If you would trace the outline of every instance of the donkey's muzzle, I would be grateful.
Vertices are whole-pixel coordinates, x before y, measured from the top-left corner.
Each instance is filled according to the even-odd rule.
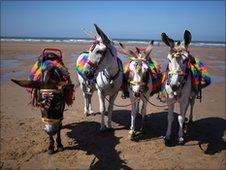
[[[139,92],[135,92],[134,95],[136,97],[140,97],[141,93]]]
[[[84,73],[86,77],[86,78],[91,79],[95,78],[94,77],[94,73],[95,72],[86,70],[85,72],[84,70]]]
[[[44,129],[47,134],[52,136],[56,134],[60,129],[60,124],[45,124]]]
[[[171,87],[173,91],[176,91],[178,87],[177,85],[172,85]]]

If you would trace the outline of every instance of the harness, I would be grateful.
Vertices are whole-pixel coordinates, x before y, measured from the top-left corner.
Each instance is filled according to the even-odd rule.
[[[181,89],[182,90],[184,86],[187,81],[188,75],[190,74],[192,76],[190,68],[190,64],[194,63],[195,62],[193,57],[190,55],[189,51],[187,51],[189,55],[188,54],[188,59],[185,60],[187,60],[186,62],[186,66],[185,71],[179,70],[175,72],[175,71],[169,69],[169,63],[166,69],[166,81],[167,85],[170,85],[170,79],[172,76],[173,75],[183,76],[183,78],[181,82],[180,83],[178,88],[181,93]],[[197,99],[201,99],[200,100],[201,103],[202,95],[201,80],[200,80],[199,83],[197,95]],[[177,98],[177,95],[176,97],[174,93],[174,97]],[[201,76],[198,77],[201,79],[201,77]],[[198,70],[197,67],[196,69]]]
[[[112,51],[109,47],[110,46],[106,46],[106,50],[103,52],[102,56],[99,61],[98,63],[95,63],[88,59],[89,58],[87,55],[87,58],[83,64],[85,65],[85,63],[89,64],[94,71],[95,71],[104,59],[106,55],[107,51],[108,50],[114,58],[114,55]],[[113,84],[113,81],[117,79],[119,76],[121,71],[122,72],[123,70],[122,63],[118,57],[117,60],[118,70],[116,74],[112,76],[107,73],[106,70],[103,70],[103,74],[110,82],[110,84]],[[100,41],[96,40],[95,40],[92,45],[90,49],[92,52],[95,49],[96,45],[100,43]],[[96,79],[94,77],[94,81],[92,78],[92,80],[88,80],[89,85],[90,84],[94,84],[96,83]],[[85,78],[82,72],[80,71],[79,70],[77,65],[76,68],[76,69],[80,75],[84,78]],[[89,55],[88,52],[87,54]]]
[[[128,82],[131,86],[132,85],[146,86],[145,89],[146,92],[148,89],[148,83],[151,77],[152,83],[152,91],[150,95],[153,95],[157,93],[161,90],[162,82],[162,74],[159,66],[155,61],[150,58],[148,59],[150,60],[145,60],[145,61],[148,66],[148,72],[145,73],[147,74],[143,76],[141,81],[136,81],[130,80],[128,77]],[[131,60],[125,67],[125,74],[128,75],[129,75],[130,71],[129,68],[129,64],[130,66]]]
[[[119,76],[120,72],[124,72],[123,71],[122,63],[119,58],[117,58],[118,70],[116,74],[112,76],[108,74],[104,69],[103,74],[110,82],[110,84],[113,84],[113,81],[117,79]]]
[[[32,68],[29,77],[29,79],[33,81],[41,81],[44,85],[44,81],[46,83],[54,84],[56,86],[47,86],[39,87],[42,89],[31,89],[32,99],[33,105],[41,108],[42,116],[42,120],[44,123],[55,124],[61,123],[63,119],[63,113],[65,106],[65,102],[67,105],[71,105],[73,101],[73,95],[74,89],[73,91],[74,86],[71,82],[69,74],[62,60],[62,52],[57,49],[52,49],[46,48],[48,49],[44,49],[42,54]],[[49,51],[56,51],[60,53],[60,55],[55,54],[54,52],[46,52]],[[51,80],[51,82],[48,81]]]
[[[106,49],[102,55],[102,56],[99,61],[98,63],[94,63],[90,60],[88,59],[87,63],[95,69],[98,68],[98,67],[104,59],[108,49],[109,51],[110,52],[112,56],[114,56],[112,50],[108,47],[110,46],[106,46]],[[95,40],[92,45],[90,50],[93,51],[98,43],[99,45],[100,43],[100,41],[96,40]]]

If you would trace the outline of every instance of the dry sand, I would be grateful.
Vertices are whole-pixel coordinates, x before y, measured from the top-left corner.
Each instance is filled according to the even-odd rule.
[[[29,94],[22,88],[9,81],[10,78],[22,78],[26,76],[36,58],[40,54],[42,49],[48,47],[55,47],[63,50],[63,58],[66,65],[69,69],[73,82],[77,83],[77,77],[74,70],[75,55],[89,48],[89,44],[38,43],[14,42],[1,42],[1,162],[0,167],[4,169],[6,168],[49,169],[86,169],[90,168],[107,169],[175,169],[225,169],[226,130],[225,111],[225,68],[225,47],[191,47],[191,54],[199,56],[208,66],[210,74],[214,76],[214,81],[210,86],[203,90],[203,100],[201,103],[197,100],[195,105],[194,114],[194,125],[189,131],[187,143],[183,146],[166,147],[162,138],[165,134],[167,122],[166,118],[167,114],[166,108],[158,108],[148,105],[147,111],[148,115],[146,119],[147,133],[139,138],[137,141],[130,141],[128,137],[128,132],[130,121],[130,107],[122,108],[115,107],[113,114],[113,126],[116,131],[103,134],[99,132],[100,115],[85,117],[83,114],[83,100],[80,88],[76,89],[76,99],[72,107],[65,111],[64,116],[62,134],[62,142],[65,148],[64,152],[59,152],[49,156],[46,152],[48,144],[48,138],[43,129],[43,125],[40,119],[40,110],[26,104],[31,100]],[[163,69],[167,52],[167,47],[160,46],[156,46],[153,51],[153,58],[162,64]],[[98,105],[99,105],[96,92],[92,99],[94,112],[98,112]],[[118,96],[116,100],[116,104],[128,104],[129,100],[123,100]],[[176,135],[178,126],[175,120],[173,133]],[[157,104],[161,104],[156,99],[155,95],[151,100]],[[138,126],[140,123],[140,117],[138,117]],[[177,106],[175,112],[179,112]]]

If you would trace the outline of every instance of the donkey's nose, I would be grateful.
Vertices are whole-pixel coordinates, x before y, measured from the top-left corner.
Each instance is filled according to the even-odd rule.
[[[171,87],[173,91],[176,91],[177,89],[177,85],[172,85]]]
[[[86,71],[88,70],[84,71],[85,76],[89,79],[92,79],[94,75],[91,71]]]
[[[135,97],[140,97],[140,92],[137,92],[135,93],[134,94]]]

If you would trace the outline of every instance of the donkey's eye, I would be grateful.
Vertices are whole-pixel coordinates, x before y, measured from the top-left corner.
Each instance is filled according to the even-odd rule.
[[[101,54],[101,55],[105,52],[102,50],[97,50],[96,54]]]

